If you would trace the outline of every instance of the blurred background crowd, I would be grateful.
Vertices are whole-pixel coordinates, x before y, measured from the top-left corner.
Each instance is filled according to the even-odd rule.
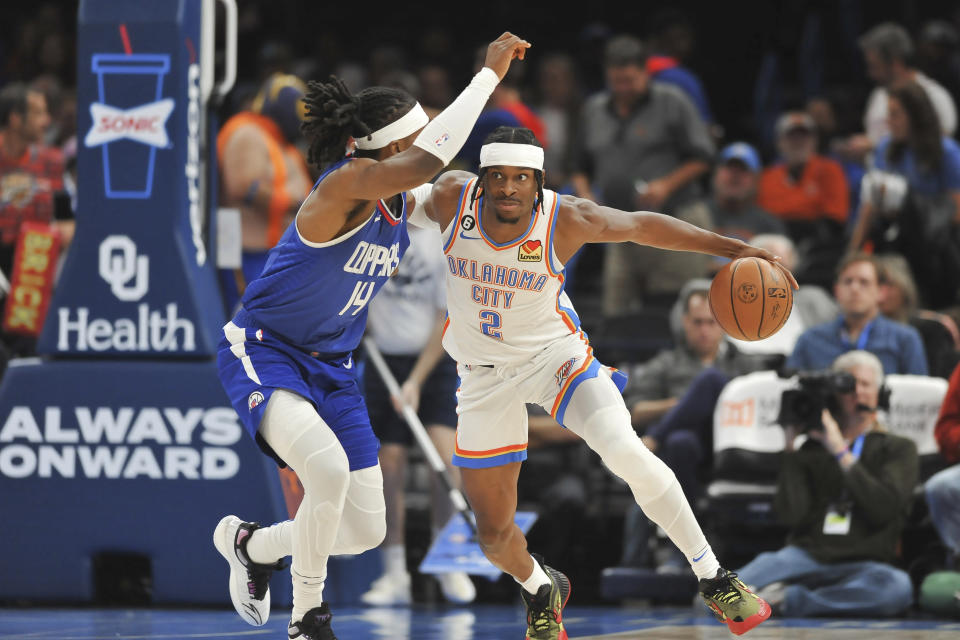
[[[263,176],[237,175],[245,169],[221,162],[221,203],[242,208],[245,253],[265,253],[291,218],[318,170],[302,162],[303,141],[284,118],[283,89],[336,73],[353,92],[372,85],[399,86],[415,96],[431,116],[449,104],[483,60],[481,45],[508,28],[535,44],[524,64],[516,64],[494,93],[455,167],[476,168],[481,140],[499,125],[529,127],[546,147],[546,187],[627,210],[656,210],[765,247],[782,256],[801,284],[790,321],[774,338],[753,344],[724,337],[708,308],[706,290],[723,261],[632,246],[589,246],[567,264],[567,287],[600,359],[632,373],[625,397],[639,434],[676,471],[690,499],[704,509],[713,465],[712,429],[718,396],[731,378],[770,369],[828,370],[845,351],[866,351],[877,356],[884,374],[951,378],[936,432],[943,459],[927,471],[900,457],[910,491],[897,496],[889,539],[897,543],[911,523],[929,534],[895,550],[879,543],[873,556],[826,552],[796,532],[797,518],[785,523],[772,514],[741,561],[781,545],[785,536],[827,564],[848,560],[876,561],[908,571],[914,585],[932,568],[949,566],[960,549],[960,524],[942,514],[960,509],[958,473],[960,373],[960,149],[956,142],[960,91],[960,7],[952,2],[805,0],[727,4],[678,1],[664,8],[638,3],[592,3],[558,20],[555,7],[495,0],[481,5],[439,6],[433,15],[407,7],[368,16],[360,5],[325,3],[309,10],[297,2],[240,2],[238,84],[219,108],[221,155],[232,145],[263,144]],[[56,223],[67,245],[74,226],[77,131],[75,5],[42,1],[0,8],[0,201],[0,270],[8,279],[19,226],[25,219]],[[541,511],[541,523],[529,536],[534,547],[569,558],[571,576],[596,597],[601,566],[648,569],[667,575],[682,564],[635,510],[626,487],[603,473],[586,447],[572,440],[546,416],[531,415],[531,455],[521,479],[522,497]],[[402,481],[423,499],[408,501],[407,531],[428,530],[429,490],[416,468]],[[912,489],[936,474],[953,502],[914,514]],[[413,347],[396,335],[379,337],[412,368],[428,337]],[[283,202],[248,199],[250,182],[261,179],[286,192]],[[421,598],[427,583],[408,577],[381,597]],[[1,335],[5,359],[33,353],[30,339]],[[766,595],[817,616],[814,595]],[[891,585],[892,597],[872,614],[898,613],[908,606]],[[245,126],[265,132],[262,142],[231,141]],[[423,554],[422,543],[412,542],[405,552],[412,561]],[[860,496],[866,501],[892,499],[880,490]],[[895,481],[878,470],[876,481],[881,488]],[[404,563],[395,559],[388,569],[406,575]],[[861,361],[841,365],[857,376]],[[249,272],[230,283],[241,290]]]

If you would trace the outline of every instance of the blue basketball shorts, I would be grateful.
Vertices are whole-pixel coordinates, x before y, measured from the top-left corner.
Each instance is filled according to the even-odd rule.
[[[311,401],[317,412],[334,433],[345,450],[351,472],[378,464],[379,442],[371,428],[369,416],[354,370],[351,354],[325,359],[314,357],[270,335],[268,329],[256,327],[239,327],[231,321],[224,326],[224,337],[219,344],[217,360],[219,377],[227,395],[246,429],[265,453],[272,457],[282,466],[287,466],[257,433],[265,408],[274,389],[287,389]]]

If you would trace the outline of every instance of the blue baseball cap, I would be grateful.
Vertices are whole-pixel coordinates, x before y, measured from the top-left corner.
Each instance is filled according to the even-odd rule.
[[[732,160],[736,160],[742,162],[749,169],[754,172],[759,171],[762,167],[758,152],[750,145],[743,142],[736,142],[725,147],[720,154],[719,159],[721,163],[726,163]]]

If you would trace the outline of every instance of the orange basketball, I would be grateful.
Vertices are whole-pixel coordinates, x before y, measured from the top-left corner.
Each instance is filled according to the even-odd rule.
[[[747,341],[754,341],[766,338],[777,332],[785,323],[791,313],[793,302],[793,291],[787,276],[778,265],[756,257],[747,257],[732,261],[723,267],[713,279],[709,294],[710,307],[718,323],[731,337]]]

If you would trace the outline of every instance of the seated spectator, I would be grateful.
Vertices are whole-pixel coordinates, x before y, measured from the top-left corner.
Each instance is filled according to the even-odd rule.
[[[758,153],[752,146],[743,142],[737,142],[727,146],[720,152],[712,183],[713,190],[708,203],[715,232],[749,242],[755,234],[785,234],[785,227],[781,221],[757,205],[756,197],[757,193],[758,175],[762,167]]]
[[[878,85],[870,95],[864,116],[864,129],[871,144],[878,145],[891,131],[892,127],[888,117],[888,92],[893,87],[909,83],[915,83],[920,86],[933,105],[942,134],[951,137],[956,129],[957,117],[954,100],[942,86],[913,67],[911,61],[914,56],[913,42],[908,32],[900,25],[888,22],[878,25],[863,35],[859,40],[869,76]]]
[[[914,327],[921,336],[930,374],[947,379],[960,359],[958,344],[959,337],[956,324],[950,316],[936,312],[918,309],[918,297],[917,288],[908,264],[902,256],[894,254],[885,254],[876,257],[880,268],[880,285],[881,295],[880,310],[883,315],[897,322]]]
[[[850,212],[850,199],[843,170],[837,162],[816,153],[817,144],[816,129],[810,116],[801,111],[791,111],[782,115],[777,122],[777,146],[780,153],[781,162],[765,169],[761,176],[758,204],[785,222],[791,238],[800,245],[806,240],[823,241],[830,240],[843,233],[843,227]]]
[[[918,479],[918,456],[914,441],[887,433],[875,416],[884,372],[878,357],[859,349],[841,355],[833,364],[833,370],[849,372],[856,380],[856,391],[836,397],[836,409],[822,411],[822,430],[809,430],[806,441],[796,450],[797,425],[784,425],[786,444],[773,507],[782,523],[789,527],[787,546],[777,551],[762,553],[738,572],[740,579],[753,587],[781,615],[793,617],[834,616],[896,616],[911,605],[913,590],[909,574],[893,565]]]
[[[950,375],[948,389],[936,423],[935,436],[941,454],[952,466],[932,476],[925,485],[925,491],[932,521],[948,552],[947,567],[960,572],[960,365]]]
[[[903,253],[921,285],[921,297],[924,305],[938,310],[955,302],[960,281],[960,149],[955,141],[940,134],[933,106],[926,94],[918,85],[910,83],[889,90],[889,112],[890,136],[881,141],[875,151],[874,164],[877,172],[870,172],[864,180],[861,210],[848,248],[856,250],[870,242],[877,252],[886,251]]]
[[[802,334],[786,363],[786,367],[802,370],[818,370],[827,368],[840,354],[853,349],[866,350],[878,356],[886,373],[928,375],[928,367],[920,337],[915,329],[886,318],[880,314],[880,268],[875,258],[865,254],[855,254],[843,260],[838,268],[834,293],[841,313],[835,320],[812,327]]]
[[[675,405],[678,399],[695,376],[705,368],[713,366],[732,375],[737,375],[751,370],[752,360],[746,358],[725,338],[722,330],[711,312],[708,299],[709,283],[705,281],[698,281],[694,287],[684,288],[680,304],[682,311],[682,337],[673,349],[662,351],[649,361],[637,365],[631,370],[627,386],[623,392],[627,406],[631,411],[633,423],[636,427],[643,427],[659,418]]]

